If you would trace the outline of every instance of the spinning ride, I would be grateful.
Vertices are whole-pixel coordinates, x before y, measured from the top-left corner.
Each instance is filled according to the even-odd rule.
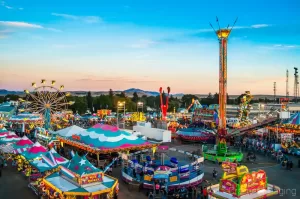
[[[42,79],[44,80],[41,80],[41,86],[37,86],[36,83],[32,83],[32,88],[34,89],[30,92],[29,90],[24,90],[27,96],[26,95],[26,100],[25,102],[26,106],[25,111],[42,114],[44,117],[44,125],[47,130],[51,128],[51,115],[61,111],[67,110],[68,105],[71,105],[75,103],[73,102],[68,102],[66,97],[70,95],[70,93],[63,93],[62,90],[65,87],[62,85],[58,88],[54,87],[56,81],[52,80],[50,85],[46,85],[46,80]]]
[[[165,121],[167,120],[167,112],[168,108],[169,100],[170,87],[167,87],[167,92],[168,90],[167,94],[165,104],[163,98],[164,97],[164,93],[162,89],[162,88],[161,86],[159,90],[160,94],[160,100],[162,115],[162,120]]]
[[[219,66],[220,64],[219,71],[219,118],[217,142],[217,150],[209,150],[204,153],[204,158],[209,160],[214,161],[222,162],[226,160],[232,161],[236,160],[241,161],[244,155],[240,152],[231,152],[227,151],[226,140],[227,133],[226,120],[227,86],[227,46],[228,38],[233,28],[229,29],[227,28],[225,29],[220,29],[215,33],[218,37],[219,43]],[[234,24],[235,26],[236,20]]]
[[[122,179],[127,182],[131,183],[135,180],[142,184],[145,189],[155,189],[160,180],[160,186],[164,187],[167,192],[179,188],[186,187],[184,188],[196,186],[202,182],[204,174],[202,170],[203,168],[203,158],[196,155],[173,148],[169,148],[166,146],[160,146],[158,147],[153,147],[152,149],[139,151],[131,154],[126,155],[123,166],[122,171]],[[194,160],[189,163],[181,158],[183,154]],[[177,154],[176,157],[169,157],[169,151],[172,155],[176,151],[181,154]]]
[[[252,106],[250,105],[250,101],[251,101],[253,97],[250,93],[250,91],[245,91],[241,98],[241,102],[239,106],[238,115],[238,117],[240,122],[239,126],[242,127],[244,127],[252,124],[252,123],[249,118],[250,110]]]

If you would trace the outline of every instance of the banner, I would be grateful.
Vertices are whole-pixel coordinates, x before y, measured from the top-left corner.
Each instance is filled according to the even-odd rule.
[[[223,162],[222,165],[223,171],[227,173],[228,174],[236,174],[237,172],[237,163],[227,162]]]

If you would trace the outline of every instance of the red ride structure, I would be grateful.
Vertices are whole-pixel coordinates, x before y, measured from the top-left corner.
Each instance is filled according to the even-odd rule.
[[[169,99],[170,87],[167,87],[167,92],[168,90],[166,98],[166,102],[164,105],[163,98],[163,91],[161,86],[159,90],[160,94],[160,100],[162,115],[162,120],[165,121],[166,121],[167,112],[168,108]]]

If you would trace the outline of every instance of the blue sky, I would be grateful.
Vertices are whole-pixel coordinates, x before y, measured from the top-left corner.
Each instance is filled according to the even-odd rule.
[[[160,86],[165,87],[170,86],[173,92],[196,93],[216,92],[218,88],[218,41],[209,24],[210,21],[217,29],[216,16],[218,16],[221,27],[232,25],[236,17],[240,17],[229,39],[228,54],[228,94],[241,94],[247,89],[256,94],[263,94],[272,93],[273,81],[277,81],[278,93],[285,94],[285,70],[290,69],[290,92],[292,96],[293,84],[293,66],[300,67],[300,2],[296,0],[281,1],[277,0],[269,1],[204,1],[188,0],[184,1],[156,0],[148,1],[144,0],[134,1],[83,1],[57,0],[47,1],[27,0],[29,1],[12,0],[0,1],[0,57],[2,77],[0,81],[0,88],[22,90],[29,87],[32,81],[38,81],[43,78],[50,80],[54,79],[68,90],[106,90],[110,88],[117,90],[135,87],[147,90],[157,90]]]

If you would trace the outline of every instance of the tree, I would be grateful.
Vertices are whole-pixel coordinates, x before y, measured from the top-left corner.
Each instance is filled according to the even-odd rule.
[[[213,103],[215,104],[219,104],[219,94],[217,93],[215,93],[213,97]]]
[[[133,94],[132,101],[136,103],[139,101],[139,97],[137,93],[138,92],[134,92]]]
[[[181,99],[182,105],[182,107],[186,108],[191,104],[193,99],[195,100],[199,100],[199,99],[196,95],[188,94],[187,95],[183,95]]]
[[[87,104],[86,97],[75,96],[72,100],[76,102],[74,104],[70,106],[70,108],[74,113],[78,112],[80,114],[84,114],[86,111],[88,107]]]
[[[92,98],[91,93],[90,90],[87,94],[86,98],[87,104],[88,109],[91,111],[92,114],[94,110],[93,109],[93,96]]]
[[[20,96],[12,94],[9,94],[4,97],[4,101],[12,100],[13,101],[18,101],[20,97]]]

